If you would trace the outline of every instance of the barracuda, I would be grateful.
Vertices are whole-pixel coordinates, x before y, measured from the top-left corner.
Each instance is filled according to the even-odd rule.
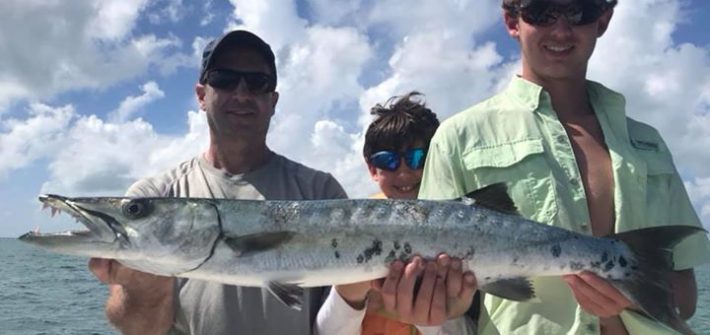
[[[673,306],[670,287],[663,272],[672,270],[672,255],[669,250],[685,237],[705,230],[697,227],[667,226],[631,231],[604,238],[588,236],[527,220],[518,215],[504,184],[496,184],[474,192],[457,201],[384,200],[261,201],[182,198],[67,198],[55,195],[40,196],[40,200],[47,206],[71,214],[89,230],[53,234],[27,233],[19,239],[63,254],[116,259],[128,267],[155,274],[214,281],[233,285],[266,287],[283,302],[295,308],[299,307],[303,287],[325,286],[364,281],[384,277],[391,262],[397,259],[406,260],[416,255],[432,259],[442,252],[460,258],[475,272],[480,291],[522,302],[535,297],[530,278],[538,276],[554,276],[590,271],[608,280],[631,300],[639,311],[685,334],[692,334]]]

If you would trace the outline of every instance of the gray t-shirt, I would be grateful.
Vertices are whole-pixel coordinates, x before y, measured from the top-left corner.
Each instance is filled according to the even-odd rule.
[[[305,289],[303,309],[299,312],[284,305],[273,297],[269,292],[261,288],[241,287],[191,279],[178,279],[176,297],[176,322],[170,334],[218,335],[223,334],[245,335],[272,334],[311,334],[316,314],[324,298],[324,288]],[[347,198],[346,194],[339,183],[329,174],[308,168],[275,153],[264,166],[252,172],[236,175],[214,168],[202,155],[182,163],[176,168],[151,178],[140,180],[130,187],[126,195],[132,197],[179,197],[290,200],[309,200]]]

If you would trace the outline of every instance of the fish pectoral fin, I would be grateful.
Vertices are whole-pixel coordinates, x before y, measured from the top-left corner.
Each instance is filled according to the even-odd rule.
[[[235,237],[225,237],[224,241],[233,251],[237,252],[239,257],[251,254],[270,250],[276,248],[292,239],[297,234],[289,231],[281,231],[279,232],[270,232],[253,234]]]
[[[296,310],[300,311],[302,307],[304,293],[304,289],[296,285],[291,284],[287,284],[271,281],[266,284],[268,291],[273,295],[281,302],[287,306]]]
[[[459,200],[463,201],[466,204],[473,204],[508,214],[512,214],[519,215],[517,208],[514,202],[510,197],[507,190],[507,185],[504,183],[495,183],[471,192]]]
[[[517,301],[526,301],[531,299],[535,296],[532,284],[528,278],[518,277],[517,278],[505,279],[492,282],[484,285],[480,287],[480,290],[493,295],[510,300]]]

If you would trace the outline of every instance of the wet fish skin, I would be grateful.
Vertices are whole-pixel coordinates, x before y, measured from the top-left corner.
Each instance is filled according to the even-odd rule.
[[[299,304],[299,287],[345,284],[384,277],[391,262],[396,259],[407,260],[415,254],[432,259],[442,252],[460,258],[475,272],[480,290],[512,300],[528,300],[534,296],[530,277],[559,275],[589,271],[609,280],[648,315],[686,334],[692,334],[671,305],[658,303],[658,297],[669,296],[670,289],[663,272],[672,269],[672,258],[668,250],[684,237],[703,230],[695,227],[671,226],[645,229],[621,234],[612,238],[596,238],[527,220],[519,216],[503,185],[497,184],[475,192],[462,201],[368,200],[272,201],[171,198],[67,198],[57,196],[43,196],[41,201],[75,216],[90,229],[88,234],[43,235],[32,231],[19,239],[59,252],[84,256],[116,259],[127,266],[149,273],[207,280],[243,286],[265,286],[291,307]]]

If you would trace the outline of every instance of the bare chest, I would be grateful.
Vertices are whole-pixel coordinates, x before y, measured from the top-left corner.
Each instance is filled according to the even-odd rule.
[[[570,139],[586,195],[592,231],[595,236],[603,236],[614,232],[614,223],[615,219],[614,208],[614,181],[611,158],[605,142],[601,127],[594,116],[577,123],[568,123],[564,125]]]

